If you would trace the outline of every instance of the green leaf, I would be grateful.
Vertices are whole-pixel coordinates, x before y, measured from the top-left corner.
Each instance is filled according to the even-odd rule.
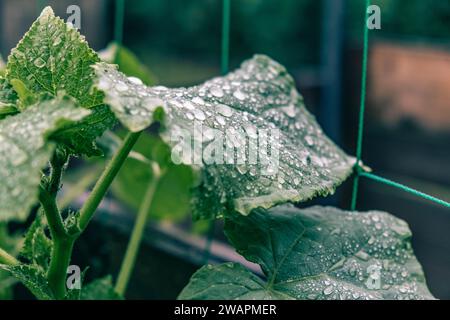
[[[118,174],[112,185],[112,193],[119,199],[131,207],[136,210],[140,207],[148,185],[153,176],[151,165],[151,161],[157,162],[164,172],[158,184],[149,214],[151,215],[152,219],[179,220],[185,218],[190,209],[191,191],[196,181],[196,177],[191,167],[184,165],[176,165],[170,161],[170,151],[167,146],[160,138],[148,134],[142,133],[134,148],[134,156],[127,159]],[[141,157],[137,157],[139,153]]]
[[[60,133],[60,140],[66,143],[70,151],[74,153],[81,153],[89,155],[99,155],[99,150],[93,146],[93,139],[101,135],[104,131],[115,123],[113,114],[102,105],[103,97],[102,93],[95,89],[91,88],[94,75],[91,65],[101,60],[97,55],[88,45],[83,36],[78,33],[76,29],[68,25],[61,19],[55,16],[51,8],[47,6],[16,47],[12,50],[7,63],[7,78],[11,83],[15,83],[16,90],[19,94],[22,105],[26,107],[34,94],[35,100],[55,96],[61,91],[77,100],[78,104],[83,107],[92,109],[92,114],[77,126]]]
[[[280,203],[304,201],[318,195],[327,195],[352,172],[354,158],[349,157],[327,138],[311,114],[307,111],[291,77],[283,66],[265,56],[258,55],[242,64],[241,68],[223,77],[218,77],[196,87],[175,89],[160,87],[146,87],[134,79],[129,79],[110,65],[101,62],[94,67],[98,76],[96,86],[105,92],[105,99],[121,122],[132,131],[140,131],[152,124],[154,111],[162,105],[166,114],[164,126],[168,129],[162,136],[165,142],[174,148],[174,158],[203,168],[203,181],[197,192],[194,214],[206,216],[222,215],[232,208],[245,215],[257,207],[268,208]],[[222,164],[210,156],[207,162],[201,152],[216,147],[219,151],[228,150],[234,151],[233,147],[247,151],[256,144],[258,138],[260,145],[257,151],[257,161],[246,158],[239,165],[234,157],[220,157],[223,161],[231,159],[230,164]],[[193,154],[187,154],[184,149],[192,149],[193,141],[201,141],[203,148],[193,148]],[[243,138],[233,136],[233,131],[243,133]],[[219,135],[223,140],[212,138],[210,133]],[[179,136],[188,136],[187,141],[180,141]],[[264,134],[269,132],[270,139],[264,139]],[[279,157],[273,151],[279,149]],[[265,146],[264,142],[270,145],[270,150]]]
[[[25,238],[24,245],[21,252],[21,256],[25,258],[32,264],[36,266],[41,268],[42,271],[47,271],[51,253],[52,249],[52,243],[50,239],[46,236],[45,231],[46,225],[44,219],[44,215],[42,211],[39,211],[37,216],[33,223],[27,231]]]
[[[92,113],[80,121],[74,124],[68,125],[57,132],[52,138],[59,143],[63,143],[70,153],[78,155],[83,154],[89,157],[94,156],[100,156],[104,154],[102,152],[95,143],[95,139],[105,131],[113,127],[116,123],[115,119],[108,107],[104,105],[98,106],[90,109]]]
[[[98,279],[92,282],[83,288],[81,292],[81,300],[123,300],[123,297],[122,297],[114,291],[114,289],[111,276],[108,276],[101,279]]]
[[[42,102],[29,107],[22,113],[8,117],[0,121],[0,181],[0,221],[15,219],[25,219],[31,207],[36,203],[42,171],[46,166],[55,148],[55,143],[48,141],[52,133],[74,121],[79,121],[91,112],[88,110],[76,107],[72,101],[62,98]]]
[[[155,76],[145,65],[140,62],[138,58],[135,54],[125,47],[119,44],[115,43],[110,43],[107,48],[99,53],[100,58],[107,63],[118,64],[119,70],[128,76],[136,77],[141,80],[144,84],[149,85],[154,85],[157,81]]]
[[[6,116],[13,115],[19,112],[16,106],[17,100],[17,94],[13,89],[10,83],[4,78],[0,75],[0,120],[6,117]]]
[[[6,270],[11,273],[11,275],[18,279],[24,286],[28,288],[35,297],[40,300],[50,300],[54,299],[52,292],[47,281],[45,273],[37,266],[20,264],[22,265],[12,266],[0,265],[0,269]]]
[[[264,282],[237,264],[204,267],[197,272],[180,295],[180,299],[257,299],[261,298],[276,299],[434,299],[426,287],[425,279],[422,269],[411,248],[411,233],[406,223],[385,212],[373,211],[363,213],[342,211],[332,207],[314,207],[306,209],[299,209],[288,206],[279,206],[268,211],[256,210],[249,216],[227,220],[225,228],[227,236],[237,251],[247,259],[260,265],[266,277]]]

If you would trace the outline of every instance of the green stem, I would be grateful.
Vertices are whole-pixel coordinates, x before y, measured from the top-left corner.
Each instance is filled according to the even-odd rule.
[[[87,200],[80,211],[80,220],[79,224],[81,230],[84,230],[87,226],[111,184],[140,135],[141,131],[136,133],[129,133],[123,142],[122,146],[111,160],[97,182]]]
[[[1,248],[0,249],[0,264],[3,264],[13,266],[19,264],[18,260],[8,253]]]
[[[48,184],[40,187],[39,192],[39,200],[45,213],[50,231],[53,245],[49,268],[47,274],[47,279],[54,295],[56,299],[63,299],[66,294],[66,283],[67,269],[70,263],[75,237],[71,237],[67,232],[61,215],[56,202],[56,196],[59,189],[63,169],[67,160],[66,154],[62,157],[56,152],[51,162],[51,176]]]
[[[39,192],[39,200],[44,210],[49,227],[52,238],[54,240],[58,238],[63,238],[66,236],[66,232],[62,218],[56,203],[56,199],[54,195],[42,187],[40,187]]]
[[[47,277],[50,287],[54,294],[56,299],[63,299],[66,294],[66,285],[67,269],[70,263],[73,248],[74,244],[76,238],[67,236],[63,238],[53,238],[53,246],[49,269],[48,272]]]
[[[153,177],[149,183],[149,184],[142,203],[139,209],[138,213],[128,246],[120,270],[115,288],[115,291],[122,296],[124,295],[131,275],[134,267],[139,249],[141,243],[147,220],[157,186],[161,177],[160,167],[155,163],[153,163]]]

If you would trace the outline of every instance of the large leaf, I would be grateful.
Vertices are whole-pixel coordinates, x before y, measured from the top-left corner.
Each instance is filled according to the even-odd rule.
[[[291,77],[281,65],[265,56],[258,55],[242,64],[241,68],[224,77],[213,79],[199,86],[189,88],[169,89],[162,87],[147,87],[135,79],[129,79],[113,66],[103,63],[95,65],[98,78],[96,86],[105,92],[107,102],[121,122],[133,132],[147,128],[153,121],[153,113],[161,105],[166,114],[164,125],[167,130],[162,138],[174,149],[174,158],[204,168],[202,185],[197,189],[196,213],[212,216],[224,214],[230,207],[245,215],[257,207],[268,208],[278,203],[304,201],[318,195],[327,195],[351,173],[354,160],[343,152],[326,137],[311,114],[307,111]],[[246,156],[239,162],[233,148],[241,148],[247,156],[258,141],[257,159]],[[222,157],[222,161],[202,156],[218,147],[216,154],[229,150],[228,157]],[[183,152],[199,142],[203,148],[195,148],[190,156]],[[191,135],[183,142],[177,137]],[[237,137],[236,132],[243,133],[244,137]]]
[[[41,171],[45,168],[54,150],[55,144],[46,140],[52,133],[68,125],[74,121],[78,121],[89,114],[89,110],[75,107],[72,101],[62,98],[52,99],[29,107],[21,113],[4,119],[0,121],[0,181],[0,221],[12,219],[24,219],[32,205],[36,204],[39,183],[42,175]]]
[[[249,260],[259,264],[267,278],[264,282],[238,264],[202,267],[192,278],[189,284],[180,295],[180,299],[367,299],[433,299],[426,286],[422,269],[411,248],[411,233],[406,223],[387,213],[375,211],[363,213],[342,211],[331,207],[314,207],[306,209],[299,209],[288,206],[279,206],[268,211],[257,210],[249,216],[226,221],[226,234],[239,253]]]
[[[83,36],[79,34],[77,30],[59,18],[55,16],[51,8],[47,6],[16,47],[12,50],[7,62],[7,78],[11,83],[15,84],[15,88],[21,98],[22,108],[27,106],[27,101],[35,101],[48,95],[55,96],[61,91],[74,98],[83,108],[92,108],[93,112],[75,131],[72,127],[61,141],[67,141],[69,149],[75,153],[84,153],[88,155],[100,154],[93,144],[93,140],[114,124],[114,118],[108,109],[101,107],[103,96],[98,90],[92,89],[92,80],[94,75],[91,66],[100,60],[97,55],[88,45]],[[35,98],[31,99],[32,94]]]

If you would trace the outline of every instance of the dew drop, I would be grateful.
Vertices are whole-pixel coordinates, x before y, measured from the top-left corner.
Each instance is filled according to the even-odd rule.
[[[216,116],[216,118],[217,122],[221,125],[225,125],[226,123],[225,119],[221,116]]]
[[[226,117],[230,117],[233,113],[233,111],[229,106],[222,104],[218,104],[217,107],[217,111],[222,115]]]
[[[325,295],[329,295],[333,293],[334,291],[333,285],[332,287],[331,285],[327,287],[323,290],[323,294]]]
[[[122,82],[120,82],[116,84],[115,89],[120,92],[124,92],[124,91],[128,90],[128,86]]]
[[[143,84],[142,80],[136,77],[128,77],[128,80],[134,84],[138,85],[142,85]]]
[[[58,37],[54,40],[53,45],[54,46],[56,46],[60,44],[61,42],[61,37]]]
[[[37,68],[41,68],[45,66],[46,64],[46,62],[41,58],[39,57],[34,60],[34,64]]]
[[[212,95],[219,98],[224,96],[224,92],[223,91],[220,87],[214,86],[210,88],[210,91]]]
[[[233,96],[239,100],[245,100],[247,96],[246,95],[246,94],[242,92],[242,91],[238,89],[239,90],[236,90],[233,94]]]
[[[205,115],[201,110],[197,109],[196,109],[192,111],[194,112],[193,113],[196,119],[202,121],[206,119]]]

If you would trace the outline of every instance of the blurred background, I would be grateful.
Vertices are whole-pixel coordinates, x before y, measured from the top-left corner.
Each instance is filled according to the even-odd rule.
[[[381,30],[371,31],[369,56],[367,118],[364,138],[363,159],[377,174],[405,184],[450,202],[450,0],[377,0],[371,2],[381,7]],[[327,134],[348,153],[354,154],[360,93],[364,0],[231,0],[230,69],[256,53],[264,53],[285,65],[294,77],[310,111],[315,114]],[[152,73],[158,84],[172,87],[193,85],[220,74],[220,56],[222,0],[134,0],[126,2],[124,23],[123,42]],[[207,258],[213,262],[240,259],[228,245],[222,235],[219,221],[214,231],[211,254],[205,258],[204,251],[208,229],[206,224],[191,224],[187,216],[172,224],[169,211],[166,218],[151,219],[147,237],[138,262],[138,267],[130,287],[130,298],[175,298],[190,276]],[[385,210],[407,221],[412,229],[414,249],[425,270],[430,289],[437,298],[450,298],[450,210],[398,190],[362,179],[358,202],[358,210]],[[0,51],[5,60],[11,49],[28,29],[44,5],[50,4],[59,16],[66,18],[68,4],[78,4],[81,9],[81,31],[95,50],[102,50],[113,40],[115,0],[65,1],[0,0]],[[90,265],[94,276],[117,271],[133,220],[134,207],[113,194],[103,211],[78,247],[76,259],[82,264]],[[351,181],[347,181],[334,196],[314,203],[330,204],[349,209]],[[257,267],[247,264],[257,272]]]

